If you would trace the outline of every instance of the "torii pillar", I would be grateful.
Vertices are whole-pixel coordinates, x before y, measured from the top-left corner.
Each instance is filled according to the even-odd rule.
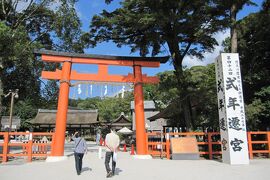
[[[136,65],[133,67],[134,71],[135,80],[134,85],[134,95],[135,111],[136,131],[136,146],[137,154],[141,155],[145,155],[147,154],[146,139],[145,125],[144,106],[143,88],[142,77],[141,66]]]
[[[63,156],[64,154],[65,135],[66,129],[67,114],[68,108],[69,91],[70,85],[70,80],[71,68],[72,64],[71,61],[65,61],[64,63],[63,61],[62,72],[60,82],[60,86],[59,93],[57,110],[56,119],[55,133],[54,142],[54,146],[52,149],[52,155],[55,156]],[[54,148],[54,147],[58,147],[59,148]]]
[[[70,80],[75,80],[114,83],[112,82],[134,83],[135,118],[136,122],[136,135],[137,155],[147,155],[146,137],[145,126],[144,108],[143,85],[145,83],[150,83],[154,84],[159,82],[158,77],[149,77],[142,73],[142,67],[159,67],[161,63],[165,63],[170,57],[135,57],[117,56],[95,55],[91,55],[61,52],[49,51],[48,50],[35,52],[41,56],[42,60],[48,62],[53,62],[62,63],[62,70],[50,71],[42,71],[42,78],[49,79],[60,80],[60,86],[58,102],[58,108],[56,118],[56,122],[55,133],[52,146],[52,151],[51,156],[46,161],[56,161],[64,159],[64,152],[65,136],[67,116],[69,94]],[[98,64],[98,74],[78,73],[76,71],[72,71],[71,68],[73,63],[88,64]],[[108,72],[108,65],[121,66],[128,66],[133,67],[133,74],[128,74],[127,76],[121,75],[110,75]]]

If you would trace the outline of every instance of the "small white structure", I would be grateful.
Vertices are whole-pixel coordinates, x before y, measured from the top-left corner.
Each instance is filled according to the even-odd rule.
[[[131,134],[134,132],[132,131],[126,127],[124,127],[116,132],[119,132],[117,133],[127,134]]]
[[[1,119],[1,123],[0,128],[1,126],[1,131],[4,131],[9,128],[10,122],[10,116],[2,116]],[[16,130],[20,129],[21,121],[21,119],[17,116],[13,116],[12,119],[12,125],[11,127],[12,131],[16,131]]]

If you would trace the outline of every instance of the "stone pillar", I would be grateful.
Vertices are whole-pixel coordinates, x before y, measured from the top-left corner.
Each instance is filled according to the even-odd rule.
[[[218,98],[219,120],[220,131],[221,135],[222,151],[222,158],[223,162],[230,164],[249,164],[248,150],[247,135],[245,115],[243,94],[242,89],[241,73],[239,61],[239,57],[237,53],[223,53],[216,59],[216,72],[217,90]]]

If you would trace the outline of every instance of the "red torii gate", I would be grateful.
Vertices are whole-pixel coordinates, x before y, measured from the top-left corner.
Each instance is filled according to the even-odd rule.
[[[94,81],[103,82],[119,82],[134,83],[135,118],[136,124],[136,137],[137,155],[147,155],[146,139],[144,109],[143,83],[158,83],[159,81],[158,77],[149,77],[142,73],[142,67],[159,67],[161,63],[166,63],[169,57],[135,57],[117,56],[95,55],[60,52],[43,50],[35,53],[41,55],[41,59],[46,62],[53,62],[62,63],[62,70],[57,69],[55,72],[49,71],[42,71],[42,78],[49,79],[60,80],[60,86],[56,119],[54,143],[52,147],[52,156],[64,156],[64,149],[66,126],[67,113],[68,107],[70,80]],[[89,64],[98,64],[98,74],[81,73],[71,70],[74,63]],[[108,65],[129,66],[133,67],[133,74],[128,74],[127,76],[121,75],[108,75]]]

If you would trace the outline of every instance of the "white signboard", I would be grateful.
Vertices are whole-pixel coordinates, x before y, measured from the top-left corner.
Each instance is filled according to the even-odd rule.
[[[16,129],[18,127],[16,125],[12,125],[11,127],[12,129]],[[4,129],[10,128],[9,127],[9,125],[4,125]]]
[[[217,90],[218,98],[219,120],[220,131],[221,135],[222,151],[222,159],[224,163],[233,164],[249,164],[248,148],[247,139],[246,125],[244,105],[241,76],[240,66],[239,61],[239,57],[237,53],[222,53],[216,60],[216,74]]]

